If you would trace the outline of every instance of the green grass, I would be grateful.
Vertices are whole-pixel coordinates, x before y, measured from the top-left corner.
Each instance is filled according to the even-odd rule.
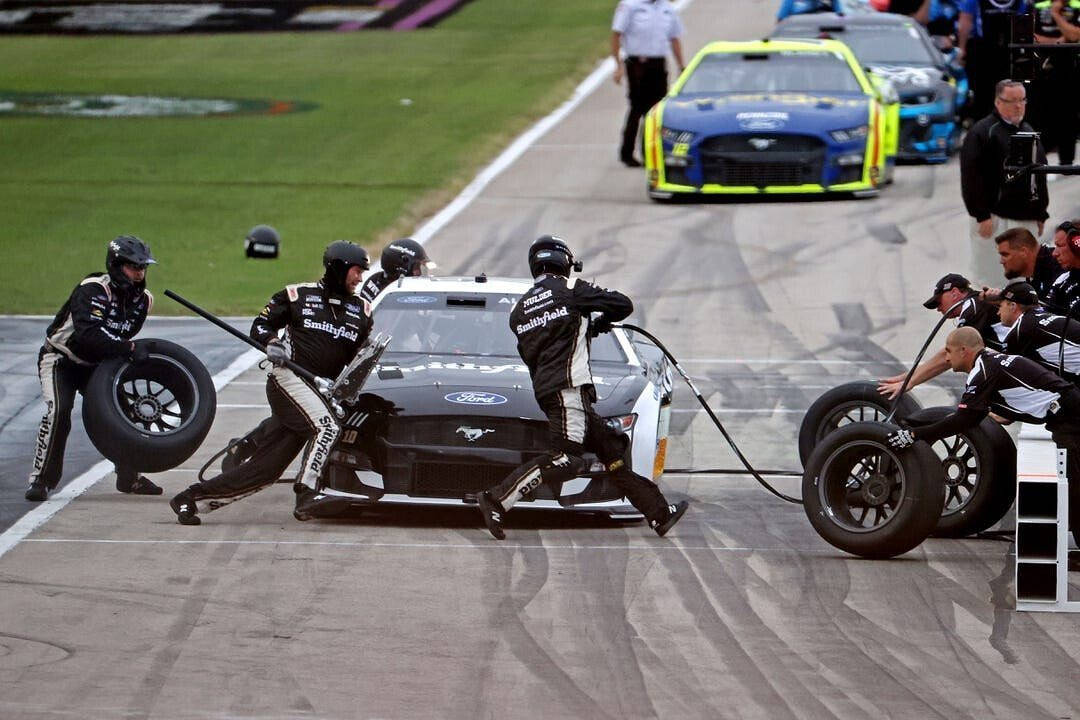
[[[322,247],[342,237],[375,247],[445,201],[509,140],[563,99],[606,50],[612,0],[476,0],[436,28],[414,32],[313,33],[151,37],[5,37],[0,44],[0,89],[9,91],[175,95],[200,97],[267,98],[314,102],[319,108],[302,113],[205,118],[87,119],[23,117],[0,119],[1,313],[53,313],[83,274],[101,269],[108,239],[129,232],[146,239],[161,263],[149,273],[151,290],[171,288],[219,313],[252,314],[283,284],[317,278]],[[247,261],[242,256],[242,238],[257,223],[273,224],[283,236],[283,254],[278,261]],[[155,314],[183,314],[179,305],[160,297]]]

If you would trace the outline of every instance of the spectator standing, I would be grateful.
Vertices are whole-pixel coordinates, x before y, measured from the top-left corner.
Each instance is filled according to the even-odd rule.
[[[973,125],[964,140],[961,150],[961,187],[964,203],[972,221],[970,233],[972,274],[978,278],[994,278],[999,272],[991,238],[1010,228],[1023,227],[1036,236],[1040,235],[1047,216],[1048,197],[1045,176],[1032,174],[1007,181],[1005,167],[1011,136],[1020,131],[1034,132],[1024,120],[1027,99],[1024,84],[1011,80],[1002,80],[996,84],[994,111]],[[1038,161],[1045,163],[1045,153],[1039,144],[1037,154]]]
[[[974,120],[991,111],[995,83],[1009,76],[1009,52],[1008,45],[1011,39],[1011,25],[1013,16],[1030,12],[1029,0],[958,0],[960,14],[956,25],[961,56],[966,66],[974,96],[969,112]]]
[[[669,44],[680,73],[685,69],[680,39],[684,28],[669,0],[620,0],[615,12],[612,25],[612,54],[616,63],[614,82],[620,85],[625,71],[627,81],[629,108],[625,122],[619,156],[620,162],[629,167],[641,167],[641,162],[634,157],[640,120],[649,109],[663,98],[667,92],[667,77],[666,58]],[[624,56],[620,61],[620,47]]]
[[[1080,110],[1080,95],[1077,91],[1080,80],[1075,52],[1061,51],[1047,51],[1042,61],[1033,93],[1035,103],[1033,124],[1042,131],[1048,148],[1057,150],[1060,165],[1073,165],[1077,135],[1077,117]],[[1080,40],[1080,0],[1043,0],[1035,4],[1035,42],[1046,45],[1058,45]]]

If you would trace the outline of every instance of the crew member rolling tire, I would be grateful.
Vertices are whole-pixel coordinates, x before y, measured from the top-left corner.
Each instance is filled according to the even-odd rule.
[[[901,453],[891,448],[886,438],[897,426],[874,422],[863,422],[842,427],[824,437],[808,458],[802,484],[804,508],[810,522],[821,537],[836,548],[865,558],[882,559],[900,555],[916,547],[935,529],[945,503],[940,460],[927,443],[916,443]]]
[[[888,414],[893,402],[880,394],[877,388],[877,383],[868,381],[856,381],[843,384],[826,392],[811,404],[804,416],[799,432],[798,441],[800,459],[804,467],[814,448],[828,434],[843,426],[856,422],[882,421]],[[920,410],[921,406],[918,401],[906,392],[900,399],[896,419],[902,419]]]

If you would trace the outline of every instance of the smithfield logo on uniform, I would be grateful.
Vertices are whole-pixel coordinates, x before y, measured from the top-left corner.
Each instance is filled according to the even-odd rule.
[[[314,321],[309,318],[303,318],[303,325],[304,329],[319,330],[334,336],[335,340],[343,337],[354,342],[359,338],[358,332],[350,330],[344,326],[340,326],[327,322]]]
[[[318,106],[313,103],[278,100],[211,98],[115,95],[101,95],[58,93],[30,93],[4,92],[0,95],[0,116],[57,116],[93,118],[155,117],[176,116],[194,117],[248,115],[273,115],[312,110]]]
[[[518,324],[515,329],[518,334],[522,334],[540,327],[545,327],[551,321],[564,317],[568,317],[569,313],[568,308],[564,305],[554,310],[546,311],[542,315],[532,318],[527,322],[522,324]]]
[[[498,394],[479,391],[463,391],[445,395],[444,399],[449,402],[457,404],[474,405],[501,405],[508,401],[506,397]]]
[[[785,126],[789,119],[789,114],[785,112],[741,112],[736,115],[736,119],[740,127],[744,130],[755,131],[772,130],[776,130]]]

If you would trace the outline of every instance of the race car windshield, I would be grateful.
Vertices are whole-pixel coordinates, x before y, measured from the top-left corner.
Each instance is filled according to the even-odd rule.
[[[509,314],[519,297],[515,295],[470,293],[466,294],[397,292],[386,295],[375,308],[373,333],[384,332],[392,336],[385,353],[416,353],[432,355],[467,355],[471,356],[519,358],[516,339],[509,326]],[[596,337],[591,344],[592,360],[625,363],[626,359],[611,333]]]
[[[769,52],[760,54],[714,53],[704,57],[687,80],[680,92],[686,94],[704,93],[708,94],[723,93],[863,93],[862,89],[855,75],[844,58],[833,53],[821,52]]]
[[[845,42],[862,64],[936,65],[939,61],[933,54],[914,27],[890,26],[849,26],[841,32],[832,33],[832,38]],[[777,33],[789,37],[805,36],[805,29],[794,30]]]

